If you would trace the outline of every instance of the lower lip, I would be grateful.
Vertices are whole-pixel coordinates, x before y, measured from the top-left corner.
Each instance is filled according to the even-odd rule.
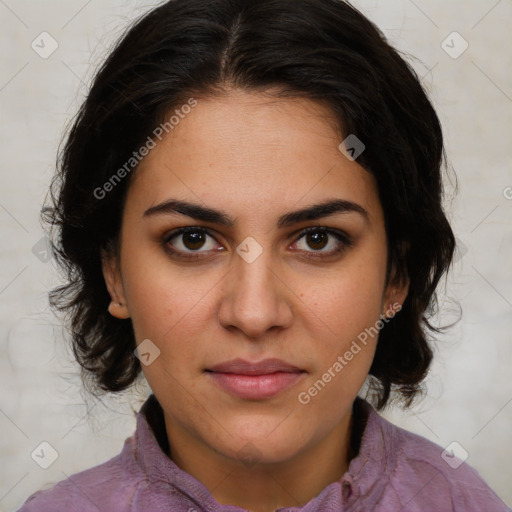
[[[304,372],[278,372],[270,374],[260,375],[245,375],[226,373],[208,372],[208,374],[221,388],[231,394],[241,398],[257,400],[269,398],[276,395],[295,384],[304,374]]]

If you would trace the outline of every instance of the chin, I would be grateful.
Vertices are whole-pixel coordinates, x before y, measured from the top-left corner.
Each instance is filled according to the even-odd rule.
[[[264,439],[253,441],[247,441],[241,440],[240,447],[237,451],[230,450],[229,458],[241,463],[245,466],[249,468],[255,467],[259,465],[269,465],[282,463],[294,457],[299,451],[298,447],[294,445],[286,446],[281,446],[279,450],[276,450],[274,445],[271,445]]]
[[[293,433],[290,428],[278,427],[274,424],[271,428],[265,429],[265,431],[252,429],[249,433],[239,428],[238,432],[243,432],[244,436],[223,436],[223,441],[222,445],[213,446],[214,449],[224,456],[230,459],[241,462],[249,467],[259,464],[276,464],[284,462],[292,458],[302,451],[304,447],[302,444],[303,438],[297,435],[297,428]]]

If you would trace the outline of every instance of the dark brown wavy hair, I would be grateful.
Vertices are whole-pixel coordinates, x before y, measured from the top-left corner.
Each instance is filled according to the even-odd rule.
[[[441,124],[414,70],[388,43],[378,28],[350,4],[340,0],[171,0],[143,15],[125,32],[95,76],[89,92],[70,129],[59,155],[57,173],[51,185],[49,203],[43,210],[43,219],[49,223],[56,260],[66,274],[67,284],[50,291],[50,302],[58,311],[67,312],[74,354],[82,370],[83,383],[94,392],[119,392],[132,385],[141,371],[140,363],[133,353],[136,345],[131,320],[117,320],[106,311],[110,300],[101,271],[101,252],[116,247],[126,191],[135,169],[105,194],[97,192],[140,148],[169,111],[192,98],[212,96],[230,87],[259,92],[278,89],[281,96],[309,98],[326,104],[338,120],[340,133],[356,135],[367,147],[357,160],[376,180],[385,218],[388,247],[388,271],[394,263],[400,279],[410,278],[408,295],[400,313],[382,328],[370,374],[372,401],[379,410],[388,403],[394,391],[407,407],[420,390],[433,356],[429,334],[438,331],[428,320],[429,305],[436,301],[435,290],[452,259],[455,239],[442,207],[442,170],[445,159]]]

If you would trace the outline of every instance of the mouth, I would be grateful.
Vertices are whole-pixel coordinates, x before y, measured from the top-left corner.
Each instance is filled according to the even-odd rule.
[[[250,400],[263,400],[274,396],[286,390],[298,382],[308,372],[278,359],[268,359],[253,363],[240,359],[235,359],[205,369],[205,373],[222,389],[226,392],[237,397]]]

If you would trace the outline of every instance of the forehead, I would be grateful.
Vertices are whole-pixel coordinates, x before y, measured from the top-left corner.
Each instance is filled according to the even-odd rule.
[[[143,160],[132,179],[127,201],[147,207],[165,200],[169,196],[202,202],[224,209],[231,208],[239,213],[268,211],[274,206],[279,210],[323,200],[327,197],[338,197],[361,204],[371,215],[379,215],[380,207],[374,177],[355,162],[348,159],[338,150],[342,138],[330,109],[316,102],[301,98],[281,98],[235,90],[227,95],[196,99],[197,105],[175,116],[173,129],[163,137]],[[165,118],[169,118],[181,108],[177,106]]]

